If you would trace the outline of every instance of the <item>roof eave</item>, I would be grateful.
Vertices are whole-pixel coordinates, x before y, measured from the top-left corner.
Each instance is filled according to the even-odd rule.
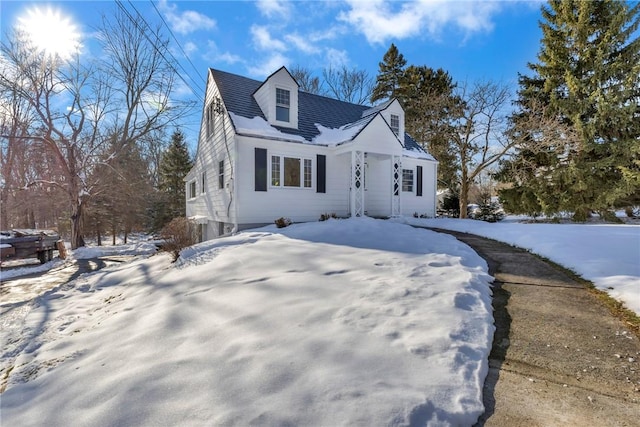
[[[240,132],[236,131],[235,134],[238,136],[248,137],[266,140],[285,142],[293,143],[306,144],[316,146],[322,146],[327,147],[330,145],[326,144],[313,143],[306,140],[302,141],[298,139],[293,139],[271,136],[263,135],[258,133]]]

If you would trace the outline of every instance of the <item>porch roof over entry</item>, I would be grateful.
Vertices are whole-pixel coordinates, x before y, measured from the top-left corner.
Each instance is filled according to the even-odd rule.
[[[252,94],[263,84],[263,82],[234,74],[214,69],[209,70],[220,92],[225,107],[231,114],[236,130],[240,131],[238,124],[244,130],[255,136],[273,137],[277,133],[288,139],[301,142],[328,145],[324,137],[329,134],[340,132],[339,140],[335,140],[334,144],[346,142],[350,140],[378,114],[389,105],[389,101],[378,106],[373,107],[349,103],[330,98],[301,91],[298,92],[298,129],[270,125]],[[404,140],[405,156],[434,160],[412,137],[405,133]]]

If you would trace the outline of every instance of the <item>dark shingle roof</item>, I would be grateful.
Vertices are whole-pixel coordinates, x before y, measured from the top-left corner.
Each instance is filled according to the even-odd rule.
[[[370,107],[345,102],[300,91],[298,95],[298,129],[294,129],[275,126],[280,132],[301,136],[310,142],[319,132],[316,123],[328,128],[338,128],[346,124],[357,121],[362,117],[362,113]],[[261,86],[263,82],[218,70],[210,69],[220,91],[227,110],[237,115],[248,118],[259,117],[266,119],[260,108],[252,95]]]
[[[405,148],[412,151],[416,151],[423,152],[424,150],[418,143],[418,142],[413,139],[409,134],[405,133],[404,144]]]
[[[336,129],[342,126],[370,120],[382,109],[386,108],[391,100],[379,106],[372,107],[350,103],[326,97],[299,91],[298,96],[298,129],[273,126],[283,133],[300,136],[311,142],[320,132],[315,124],[319,124],[327,128]],[[266,120],[265,116],[252,95],[264,82],[218,70],[210,69],[227,110],[237,115],[251,119],[257,116]],[[405,133],[404,143],[406,149],[422,153],[426,153],[415,140]]]

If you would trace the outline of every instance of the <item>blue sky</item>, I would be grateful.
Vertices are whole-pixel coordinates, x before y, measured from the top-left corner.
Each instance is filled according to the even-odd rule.
[[[261,80],[281,66],[301,65],[319,76],[328,65],[366,70],[374,79],[378,71],[378,65],[391,43],[395,44],[410,65],[424,65],[447,70],[457,82],[484,80],[501,81],[515,86],[518,72],[527,73],[526,62],[535,62],[541,36],[539,25],[541,1],[475,1],[471,0],[449,1],[428,0],[407,2],[374,0],[340,1],[140,1],[76,1],[48,2],[3,0],[0,4],[0,28],[2,38],[15,24],[37,22],[46,39],[60,45],[65,34],[78,34],[84,55],[100,55],[93,35],[103,13],[109,15],[121,5],[132,14],[139,13],[152,25],[162,25],[165,33],[170,38],[177,67],[185,82],[182,92],[198,100],[202,100],[207,69],[211,67]],[[187,134],[196,133],[200,110],[183,126]]]

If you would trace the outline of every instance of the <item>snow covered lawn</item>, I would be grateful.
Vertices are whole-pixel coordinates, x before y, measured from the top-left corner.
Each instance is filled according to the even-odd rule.
[[[622,302],[630,309],[640,314],[640,225],[596,224],[535,224],[506,221],[491,223],[476,220],[444,219],[426,219],[404,218],[399,221],[424,226],[466,232],[487,237],[523,248],[547,258],[563,266],[572,270]]]
[[[452,237],[387,221],[364,218],[293,225],[284,229],[268,227],[205,243],[189,248],[175,265],[166,253],[93,274],[34,300],[31,306],[1,306],[2,377],[12,368],[0,405],[1,424],[26,426],[143,425],[277,425],[332,426],[415,425],[472,425],[483,411],[482,392],[493,333],[490,281],[485,262],[472,250]]]

